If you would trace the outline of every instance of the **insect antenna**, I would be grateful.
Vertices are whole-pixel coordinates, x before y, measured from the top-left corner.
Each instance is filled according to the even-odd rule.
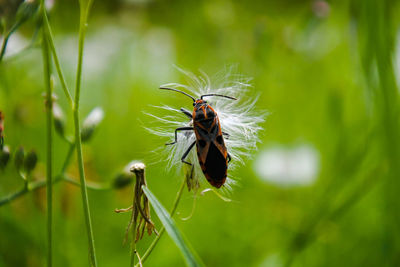
[[[216,96],[223,97],[234,100],[237,100],[237,98],[232,97],[224,95],[218,94],[204,94],[206,95],[202,95],[201,98],[202,99],[204,98],[202,97],[212,96]]]
[[[179,92],[191,98],[193,101],[194,103],[196,100],[196,99],[190,95],[182,91],[176,89],[164,87],[160,87],[159,89],[168,90]]]

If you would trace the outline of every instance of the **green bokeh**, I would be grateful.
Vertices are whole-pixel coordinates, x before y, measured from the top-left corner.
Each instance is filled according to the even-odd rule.
[[[153,111],[152,105],[168,104],[176,108],[190,108],[191,103],[179,95],[160,93],[157,89],[159,85],[170,82],[184,82],[185,78],[175,69],[174,65],[196,72],[199,68],[211,75],[234,63],[244,75],[252,77],[252,95],[260,94],[256,109],[269,111],[259,146],[260,151],[278,145],[289,149],[306,143],[316,150],[319,158],[318,176],[313,183],[306,185],[282,186],[260,179],[254,170],[254,162],[260,152],[255,151],[233,175],[240,178],[240,185],[232,193],[233,202],[227,204],[209,192],[197,199],[194,215],[187,222],[180,219],[191,213],[194,195],[185,191],[175,219],[177,224],[207,266],[400,266],[400,177],[399,114],[397,78],[398,1],[365,0],[325,2],[321,1],[171,1],[122,0],[118,1],[95,1],[89,24],[85,49],[81,102],[82,119],[94,108],[100,106],[105,112],[104,120],[90,143],[83,145],[87,180],[109,183],[130,160],[143,160],[146,164],[148,186],[166,208],[172,204],[183,175],[167,170],[164,156],[153,152],[167,141],[149,134],[144,127],[155,123],[145,112]],[[36,22],[32,19],[26,22],[10,40],[9,52],[0,66],[0,109],[5,115],[5,140],[13,152],[20,146],[37,151],[39,160],[35,176],[45,177],[45,127],[43,70],[40,46],[12,55],[13,49],[21,43],[27,45],[35,32]],[[45,190],[38,190],[0,208],[0,266],[44,266],[46,257],[46,235]],[[122,243],[130,214],[115,214],[114,209],[130,206],[132,195],[130,187],[122,190],[88,191],[99,266],[127,266],[129,262],[129,246]],[[79,188],[60,182],[54,188],[54,266],[88,266],[87,241]],[[74,84],[77,55],[79,14],[78,2],[56,1],[49,15],[58,52],[69,86]],[[183,266],[184,262],[178,249],[169,237],[164,236],[144,266]],[[19,189],[22,182],[11,164],[0,175],[0,198]],[[54,168],[58,172],[69,147],[55,134],[54,149]],[[67,133],[73,134],[72,116],[55,72],[57,100],[67,114]],[[146,236],[138,245],[139,252],[143,252],[153,239]],[[67,173],[78,178],[75,157]],[[0,13],[12,21],[12,8],[2,8]],[[0,0],[0,5],[13,5]],[[152,215],[159,228],[161,223]]]

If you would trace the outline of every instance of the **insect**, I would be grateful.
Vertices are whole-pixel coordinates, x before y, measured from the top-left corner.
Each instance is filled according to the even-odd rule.
[[[181,161],[191,166],[193,165],[185,160],[192,148],[196,145],[198,160],[205,177],[212,186],[219,188],[224,184],[227,176],[227,170],[231,157],[227,151],[223,136],[229,137],[229,134],[222,132],[220,122],[216,111],[202,98],[212,96],[224,97],[233,100],[237,100],[236,98],[219,94],[206,94],[201,96],[197,100],[190,95],[182,91],[171,88],[161,87],[159,89],[175,91],[184,94],[192,99],[194,108],[192,113],[184,108],[179,109],[192,120],[192,127],[180,127],[175,130],[175,141],[165,145],[172,145],[177,143],[177,131],[194,131],[196,139],[188,148],[182,156]]]

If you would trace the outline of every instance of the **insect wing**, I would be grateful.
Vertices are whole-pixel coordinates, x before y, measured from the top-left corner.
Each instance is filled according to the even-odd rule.
[[[210,183],[214,186],[218,188],[222,186],[226,180],[227,172],[227,150],[225,146],[220,126],[218,117],[216,115],[210,126],[211,130],[210,132],[205,129],[203,124],[199,122],[194,123],[194,128],[196,135],[197,142],[196,143],[197,147],[197,151],[199,162],[203,172]]]

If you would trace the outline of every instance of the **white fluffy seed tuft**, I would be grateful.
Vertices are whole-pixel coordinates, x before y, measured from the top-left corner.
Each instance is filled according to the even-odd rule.
[[[225,143],[228,151],[232,159],[228,166],[228,178],[224,186],[225,189],[230,190],[236,179],[232,179],[231,172],[237,165],[243,163],[243,159],[248,158],[256,149],[259,141],[258,132],[262,129],[260,125],[265,119],[267,113],[254,110],[258,96],[251,97],[249,79],[237,74],[231,68],[218,75],[212,82],[205,73],[201,72],[201,75],[197,76],[190,72],[178,68],[187,78],[187,85],[176,83],[170,83],[160,86],[181,90],[197,99],[202,95],[212,93],[224,95],[236,98],[236,100],[215,96],[206,97],[205,99],[216,111],[220,121],[222,131],[229,134],[229,138],[224,136]],[[165,138],[166,143],[173,142],[175,129],[179,127],[192,126],[192,121],[184,114],[180,110],[181,107],[186,109],[192,113],[193,110],[192,101],[189,97],[182,95],[182,103],[173,107],[164,105],[155,107],[165,111],[169,115],[163,115],[162,117],[147,113],[150,116],[157,120],[158,126],[154,128],[147,128],[147,130],[156,135]],[[175,166],[182,166],[181,157],[189,147],[195,140],[195,135],[193,131],[179,131],[177,137],[177,143],[173,145],[169,145],[165,146],[168,160],[168,168]],[[185,160],[194,164],[195,168],[194,172],[195,178],[201,181],[205,180],[198,161],[195,146]],[[180,94],[172,91],[165,91],[164,94]]]

